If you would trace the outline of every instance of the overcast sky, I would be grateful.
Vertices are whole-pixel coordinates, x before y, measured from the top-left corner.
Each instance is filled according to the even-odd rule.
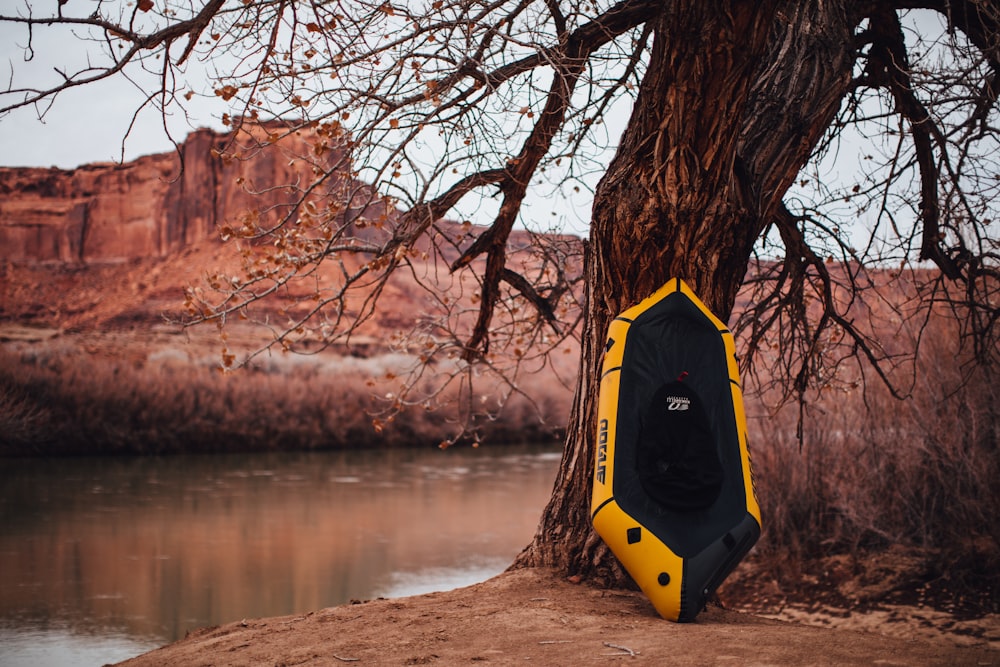
[[[140,115],[137,125],[126,139],[132,115],[143,99],[135,85],[121,76],[62,93],[40,121],[39,110],[28,108],[16,110],[0,118],[0,166],[33,166],[71,168],[90,162],[121,160],[124,139],[124,159],[128,161],[143,155],[171,150],[172,146],[162,127],[162,120],[155,109],[150,108]],[[34,42],[36,57],[34,62],[25,63],[23,47],[27,40],[27,31],[22,27],[0,23],[0,75],[6,88],[13,69],[18,78],[15,83],[22,85],[27,81],[42,83],[53,80],[56,67],[71,69],[70,62],[80,63],[80,42],[67,32],[36,30]],[[176,115],[170,120],[171,130],[179,141],[196,127],[220,127],[221,105],[191,105],[194,117],[188,120]],[[8,0],[0,0],[0,10],[9,13]],[[1,107],[11,102],[5,98]]]
[[[147,112],[129,136],[125,137],[137,99],[127,88],[120,86],[107,86],[91,91],[76,91],[61,97],[42,122],[31,109],[13,113],[0,119],[0,163],[4,166],[31,166],[71,168],[90,162],[122,160],[122,143],[124,138],[124,160],[128,161],[143,155],[171,150],[172,146],[154,112]],[[176,123],[177,140],[181,141],[190,129],[185,123]],[[197,125],[214,126],[210,116]]]

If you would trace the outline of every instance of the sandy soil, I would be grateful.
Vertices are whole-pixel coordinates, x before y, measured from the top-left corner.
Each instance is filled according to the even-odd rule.
[[[641,593],[600,590],[565,580],[545,570],[512,571],[468,588],[398,599],[381,599],[320,610],[300,616],[246,620],[190,633],[185,639],[121,664],[128,666],[345,665],[493,664],[598,665],[637,661],[649,664],[703,665],[1000,665],[1000,623],[993,622],[983,637],[973,640],[943,631],[919,632],[917,623],[894,625],[892,635],[883,633],[886,618],[857,618],[830,616],[825,622],[839,627],[819,627],[711,605],[691,624],[676,624],[661,620]]]

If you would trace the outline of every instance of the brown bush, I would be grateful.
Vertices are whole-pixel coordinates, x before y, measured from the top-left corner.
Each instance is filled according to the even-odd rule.
[[[764,560],[785,563],[844,553],[857,557],[875,550],[900,547],[927,555],[929,577],[946,578],[958,587],[1000,592],[1000,524],[995,515],[1000,503],[1000,460],[997,441],[1000,434],[1000,395],[987,368],[962,363],[962,352],[956,352],[957,334],[948,320],[936,318],[918,360],[910,398],[904,401],[892,397],[886,386],[870,382],[855,389],[831,390],[810,398],[805,408],[801,442],[796,435],[799,413],[795,404],[772,413],[764,408],[766,396],[748,403],[753,453],[765,531],[757,550]]]
[[[339,357],[270,359],[251,369],[221,374],[211,359],[191,358],[168,348],[147,353],[121,350],[115,355],[88,353],[86,347],[70,339],[57,343],[14,350],[0,347],[0,455],[69,454],[144,454],[323,449],[436,445],[456,431],[460,416],[453,405],[455,388],[447,390],[428,408],[409,406],[388,424],[375,428],[375,415],[387,406],[380,398],[393,389],[392,370],[411,362],[405,357],[387,354],[366,359]],[[570,397],[566,388],[539,375],[532,390],[542,397],[534,403],[515,395],[495,417],[473,419],[486,437],[495,442],[550,441],[565,423]],[[482,385],[496,386],[486,378]]]

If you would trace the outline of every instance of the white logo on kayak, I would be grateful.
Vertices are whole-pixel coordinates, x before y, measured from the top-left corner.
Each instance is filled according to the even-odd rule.
[[[682,396],[667,396],[665,400],[667,401],[668,407],[667,406],[668,411],[685,411],[690,409],[690,398]]]

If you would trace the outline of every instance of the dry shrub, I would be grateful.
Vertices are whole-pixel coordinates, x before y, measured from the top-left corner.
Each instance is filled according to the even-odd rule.
[[[0,444],[25,453],[40,453],[43,444],[52,440],[49,427],[52,420],[43,406],[39,405],[23,392],[16,388],[0,385]]]
[[[762,556],[784,562],[841,554],[858,555],[900,547],[927,554],[930,565],[928,576],[950,579],[956,587],[1000,591],[1000,523],[995,516],[1000,503],[1000,460],[997,441],[1000,434],[1000,395],[988,368],[962,363],[962,352],[956,352],[958,334],[947,319],[935,319],[925,335],[911,396],[902,401],[892,397],[886,387],[870,381],[855,390],[827,391],[807,403],[801,441],[797,438],[798,406],[786,406],[775,413],[767,412],[763,402],[750,401],[748,412],[761,418],[750,420],[751,438],[765,531],[757,549]]]
[[[0,346],[0,455],[217,452],[320,449],[436,445],[456,430],[460,418],[453,406],[455,396],[445,392],[429,411],[414,405],[395,417],[391,425],[375,429],[373,416],[386,406],[380,398],[392,389],[392,372],[413,361],[400,355],[386,354],[364,359],[347,356],[302,357],[284,356],[266,359],[256,368],[221,374],[212,355],[194,359],[173,349],[93,354],[71,339],[16,350]],[[516,395],[497,417],[483,420],[480,431],[492,442],[551,441],[565,423],[570,397],[565,387],[539,376],[531,390],[541,397],[533,403]]]

